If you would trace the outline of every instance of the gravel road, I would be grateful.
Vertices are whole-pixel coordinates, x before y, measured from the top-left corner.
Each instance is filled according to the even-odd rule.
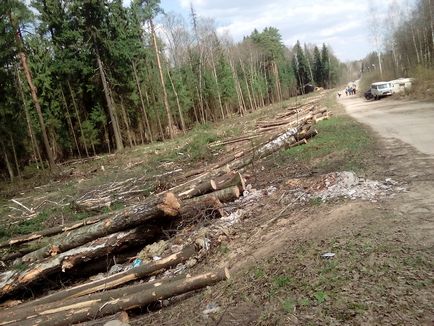
[[[387,98],[376,101],[367,101],[357,96],[343,96],[339,101],[345,106],[347,113],[361,122],[370,126],[382,136],[386,138],[393,138],[398,139],[414,147],[422,153],[434,156],[434,102],[400,101]]]

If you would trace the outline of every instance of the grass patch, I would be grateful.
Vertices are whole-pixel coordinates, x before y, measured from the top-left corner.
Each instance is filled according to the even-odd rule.
[[[208,144],[212,142],[217,141],[219,138],[216,132],[211,127],[209,124],[202,124],[204,125],[199,125],[192,130],[190,134],[190,142],[180,151],[187,154],[190,160],[195,161],[203,160],[211,158],[211,152],[208,147]]]
[[[324,172],[351,170],[356,171],[364,170],[368,165],[373,155],[373,151],[375,140],[368,130],[351,118],[347,116],[336,116],[326,120],[320,121],[316,127],[319,133],[318,135],[309,141],[306,145],[294,147],[289,149],[284,152],[284,159],[288,160],[292,163],[299,163],[307,164],[314,168]]]
[[[268,325],[267,321],[273,320],[277,324],[282,324],[285,319],[285,314],[294,314],[301,324],[307,324],[315,316],[314,324],[321,324],[326,320],[346,324],[352,324],[370,317],[370,312],[388,305],[400,306],[402,298],[411,295],[413,299],[426,310],[430,302],[419,296],[415,288],[426,294],[434,283],[429,277],[434,267],[428,248],[415,255],[412,248],[397,247],[393,239],[385,238],[383,234],[375,234],[377,226],[372,226],[365,234],[354,237],[333,237],[326,240],[301,242],[291,248],[291,253],[283,252],[258,263],[251,269],[247,278],[250,286],[245,292],[247,296],[244,300],[251,302],[267,302],[263,312],[264,318],[260,325]],[[336,258],[327,261],[319,257],[325,248],[332,248],[337,254]],[[390,289],[393,289],[393,297],[390,297]]]

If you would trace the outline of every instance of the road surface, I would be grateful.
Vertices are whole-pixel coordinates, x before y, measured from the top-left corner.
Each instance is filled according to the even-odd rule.
[[[422,153],[434,156],[434,102],[408,101],[400,101],[387,98],[376,101],[368,101],[358,96],[345,96],[338,99],[345,107],[346,111],[357,120],[370,126],[382,136],[386,138],[395,138],[413,146]]]

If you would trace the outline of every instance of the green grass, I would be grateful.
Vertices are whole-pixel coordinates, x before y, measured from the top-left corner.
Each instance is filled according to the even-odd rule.
[[[305,145],[291,148],[285,151],[283,158],[293,163],[305,164],[325,172],[350,170],[357,171],[363,170],[369,163],[375,142],[374,138],[369,131],[360,124],[351,118],[346,116],[338,116],[319,122],[316,127],[319,133]]]

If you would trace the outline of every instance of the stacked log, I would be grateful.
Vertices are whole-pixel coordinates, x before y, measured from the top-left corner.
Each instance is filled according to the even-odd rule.
[[[272,120],[258,122],[256,130],[250,134],[213,144],[220,147],[249,142],[251,146],[231,153],[222,160],[205,168],[186,173],[192,177],[185,182],[161,193],[150,196],[140,203],[109,214],[100,214],[79,222],[16,238],[0,244],[0,248],[14,247],[21,258],[15,259],[15,266],[0,275],[0,298],[11,297],[22,287],[31,288],[36,281],[40,281],[55,273],[65,273],[87,262],[101,258],[127,247],[148,243],[161,225],[175,221],[182,226],[198,219],[218,218],[224,215],[224,205],[234,201],[241,196],[247,186],[241,173],[251,164],[280,150],[304,144],[318,133],[314,126],[315,122],[328,118],[328,112],[311,103],[303,106],[292,107]],[[191,277],[186,275],[164,280],[128,285],[132,282],[143,280],[153,274],[157,274],[196,255],[195,248],[187,244],[179,253],[169,253],[166,257],[99,280],[72,287],[0,312],[0,325],[62,325],[66,323],[77,323],[140,306],[162,299],[198,289],[227,278],[227,272],[221,271]],[[79,199],[89,205],[88,209],[99,206],[97,192],[94,201],[90,192]],[[119,191],[125,191],[125,183],[116,184]],[[116,192],[108,192],[111,200],[116,197]],[[39,240],[40,248],[32,250]],[[127,188],[133,193],[135,188]],[[56,308],[51,307],[56,301]]]

